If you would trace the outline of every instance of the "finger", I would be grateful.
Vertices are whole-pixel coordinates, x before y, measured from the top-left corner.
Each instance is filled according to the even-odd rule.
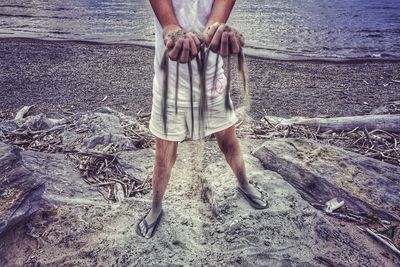
[[[222,34],[221,41],[220,50],[220,54],[223,58],[224,57],[228,56],[229,48],[229,32],[223,32]]]
[[[189,38],[185,38],[183,41],[182,50],[180,58],[180,63],[187,63],[189,61],[190,51],[190,42]]]
[[[165,40],[164,38],[164,43],[167,49],[171,49],[173,46],[173,41],[171,39],[167,38]]]
[[[231,28],[234,33],[235,33],[236,37],[236,39],[237,39],[240,46],[243,47],[245,44],[245,39],[243,35],[234,28]]]
[[[197,37],[195,34],[193,39],[196,45],[198,51],[199,49],[200,51],[201,46],[201,42],[199,38],[198,39],[198,35]]]
[[[196,51],[197,52],[193,51],[192,45],[191,43],[192,55],[197,55],[199,48],[200,50],[201,43],[199,39],[196,35],[197,34],[195,34],[191,32],[190,31],[187,35],[191,38],[194,43],[195,48],[196,46]]]
[[[176,43],[175,45],[169,53],[170,54],[168,54],[171,60],[176,61],[178,58],[180,52],[182,48],[183,42],[183,38],[180,38]]]
[[[231,51],[234,54],[236,54],[240,52],[240,48],[238,39],[236,38],[236,34],[233,32],[229,32],[229,40]]]
[[[199,38],[200,37],[195,34],[193,34],[194,38],[193,38],[196,44],[197,49],[199,50],[201,46],[201,42]]]
[[[208,27],[207,32],[206,40],[205,40],[207,45],[211,45],[210,44],[213,38],[215,33],[220,25],[221,24],[217,22]]]
[[[193,58],[197,55],[198,51],[197,46],[194,40],[194,38],[189,38],[191,53],[191,57]]]
[[[238,34],[239,38],[240,45],[242,48],[245,44],[245,40],[243,35],[242,34]]]
[[[219,48],[221,40],[222,34],[223,33],[225,28],[225,24],[220,24],[220,25],[214,35],[210,44],[210,46],[213,52],[217,52]]]

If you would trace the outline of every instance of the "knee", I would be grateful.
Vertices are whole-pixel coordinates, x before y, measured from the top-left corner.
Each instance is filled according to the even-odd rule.
[[[173,166],[176,160],[177,154],[177,142],[166,141],[158,138],[156,138],[156,148],[155,165],[160,168],[163,169],[167,169],[167,170]]]
[[[175,164],[177,157],[176,153],[157,153],[155,159],[155,163],[157,166],[159,168],[163,170],[167,170],[171,168]]]
[[[170,158],[166,156],[161,155],[157,155],[159,156],[156,156],[155,163],[156,167],[160,170],[163,171],[167,170],[171,168],[175,162],[176,159],[174,158]]]

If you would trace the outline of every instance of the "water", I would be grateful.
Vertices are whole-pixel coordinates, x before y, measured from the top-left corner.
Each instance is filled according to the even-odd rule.
[[[230,23],[238,28],[245,35],[249,53],[272,58],[323,58],[330,59],[367,58],[400,59],[400,0],[300,0],[295,1],[275,0],[248,0],[237,2],[231,17]],[[27,37],[45,39],[96,41],[110,43],[133,43],[152,45],[154,41],[153,13],[147,0],[34,0],[0,0],[0,37]]]

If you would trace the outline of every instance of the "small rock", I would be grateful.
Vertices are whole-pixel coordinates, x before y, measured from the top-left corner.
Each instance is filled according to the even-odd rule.
[[[360,254],[362,256],[368,259],[372,258],[371,254],[369,252],[365,251],[361,251]]]
[[[224,231],[224,227],[222,226],[218,226],[217,228],[216,226],[215,232],[218,233],[223,233]]]
[[[226,241],[229,242],[233,242],[233,241],[236,237],[233,235],[226,235],[225,238]]]

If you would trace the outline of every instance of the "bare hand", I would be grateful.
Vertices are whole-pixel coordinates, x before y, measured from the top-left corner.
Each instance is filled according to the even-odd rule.
[[[223,57],[227,57],[230,53],[234,54],[238,54],[245,43],[244,38],[236,29],[227,25],[223,23],[215,23],[210,26],[204,31],[205,41],[212,51],[219,54]]]
[[[164,41],[166,48],[170,50],[168,53],[170,59],[174,61],[178,61],[181,63],[187,63],[197,55],[200,48],[201,43],[198,35],[192,32],[184,32],[179,26],[175,25],[169,25],[163,29]]]

